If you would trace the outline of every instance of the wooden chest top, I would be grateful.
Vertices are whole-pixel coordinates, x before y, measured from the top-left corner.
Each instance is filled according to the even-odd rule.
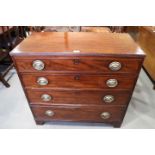
[[[66,55],[64,54],[71,55],[97,55],[97,56],[101,55],[122,54],[134,56],[137,55],[143,56],[144,54],[142,50],[139,47],[132,39],[128,34],[110,33],[105,33],[83,32],[45,32],[43,33],[33,33],[14,49],[11,53],[11,55],[17,55],[21,56],[28,55],[40,55],[44,54],[49,55]]]

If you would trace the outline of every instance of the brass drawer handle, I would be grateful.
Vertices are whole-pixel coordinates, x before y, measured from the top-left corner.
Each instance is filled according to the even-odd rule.
[[[102,112],[100,116],[101,116],[102,119],[109,119],[111,116],[112,115],[108,112]]]
[[[51,96],[47,94],[42,94],[41,97],[42,101],[47,102],[51,100],[52,100],[52,96]]]
[[[122,66],[120,62],[114,61],[115,62],[111,62],[109,65],[110,70],[115,71],[116,71],[120,70]]]
[[[45,110],[45,115],[50,117],[54,116],[54,112],[51,110],[47,110],[46,112]]]
[[[32,65],[35,70],[43,70],[45,66],[44,62],[40,60],[36,60],[32,62],[34,63]]]
[[[47,85],[48,84],[48,80],[47,79],[43,77],[39,77],[37,80],[37,83],[42,86]]]
[[[80,60],[78,59],[74,59],[73,62],[76,66],[77,65],[80,63]]]
[[[106,85],[109,87],[116,87],[118,85],[118,81],[115,79],[110,79],[106,81]]]
[[[74,80],[80,80],[80,75],[76,75],[75,77],[74,75]]]
[[[107,95],[103,97],[103,101],[106,103],[110,103],[114,101],[114,99],[115,101],[114,96],[110,95]]]

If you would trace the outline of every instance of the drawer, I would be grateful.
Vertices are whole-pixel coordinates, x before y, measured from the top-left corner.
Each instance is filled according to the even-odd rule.
[[[110,91],[92,90],[87,91],[77,90],[65,90],[67,91],[61,90],[33,90],[29,89],[28,91],[27,89],[27,94],[30,102],[32,103],[30,104],[50,105],[67,104],[75,104],[96,105],[125,105],[128,103],[130,96],[130,92],[128,91]]]
[[[134,76],[112,75],[99,75],[93,74],[95,75],[85,74],[54,74],[36,73],[32,74],[21,74],[23,82],[25,87],[42,88],[48,88],[57,89],[61,88],[72,89],[82,89],[80,88],[87,89],[91,89],[95,88],[100,89],[132,89],[134,85],[135,81],[135,77]]]
[[[139,59],[133,58],[109,57],[105,56],[107,57],[70,57],[72,58],[66,57],[49,57],[45,59],[44,57],[27,57],[27,59],[23,57],[16,61],[17,66],[19,71],[22,72],[36,72],[45,71],[43,72],[50,71],[54,72],[69,71],[74,72],[78,71],[83,72],[105,72],[109,73],[114,72],[125,73],[129,72],[130,73],[137,73],[141,60]],[[40,61],[35,61],[38,60]]]
[[[123,119],[126,108],[123,106],[113,106],[109,107],[105,106],[67,106],[31,106],[32,111],[36,120],[50,121],[54,120],[59,121],[78,121],[97,122],[105,122],[116,121],[120,121]]]

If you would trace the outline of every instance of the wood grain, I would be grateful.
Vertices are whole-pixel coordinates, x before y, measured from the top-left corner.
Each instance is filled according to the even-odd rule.
[[[119,54],[134,55],[139,54],[139,56],[143,56],[144,54],[142,50],[139,47],[132,39],[128,34],[110,33],[105,33],[85,32],[46,32],[42,33],[32,33],[32,35],[24,40],[24,41],[11,52],[12,55],[27,55],[25,56],[32,55],[61,55],[65,54],[72,55],[94,55],[99,54],[97,55],[112,54]],[[76,53],[72,52],[79,49],[80,53],[74,52]]]
[[[127,105],[130,95],[130,91],[123,91],[113,90],[109,91],[101,90],[90,90],[86,91],[78,90],[45,90],[47,89],[41,90],[34,90],[28,89],[27,92],[29,100],[31,104],[48,105],[73,104],[78,105],[76,104],[95,105]],[[107,95],[111,95],[115,98],[113,102],[109,103],[104,102],[103,98]],[[52,97],[51,101],[46,102],[42,101],[41,97],[42,96],[40,95],[47,94],[51,96]]]
[[[104,106],[77,106],[73,105],[75,106],[31,106],[32,111],[36,120],[51,121],[55,121],[53,120],[60,121],[75,121],[96,122],[106,122],[117,121],[121,121],[125,111],[125,107],[123,106],[108,106],[110,107]],[[101,115],[102,112],[109,112],[111,115],[112,116],[108,119],[102,119],[100,115]],[[54,112],[54,116],[50,117],[50,116],[45,115],[45,113],[47,110],[51,110]]]
[[[62,89],[95,89],[93,88],[100,89],[126,89],[128,90],[133,89],[134,83],[134,82],[136,78],[135,76],[114,75],[97,75],[91,74],[93,75],[85,74],[47,74],[43,73],[41,74],[37,73],[29,74],[23,73],[25,74],[21,74],[25,88],[43,88]],[[109,79],[117,79],[118,83],[118,85],[114,88],[110,88],[106,85],[106,81]],[[37,80],[39,77],[43,77],[47,79],[48,80],[48,84],[44,86],[42,86],[38,85]]]
[[[47,57],[42,56],[38,57],[30,57],[29,59],[22,57],[20,57],[20,61],[17,61],[18,68],[20,72],[68,72],[66,71],[73,72],[92,72],[115,73],[135,73],[138,71],[139,67],[139,65],[142,60],[138,58],[131,58],[113,57],[69,57],[49,57],[51,56]],[[36,60],[40,60],[45,63],[45,67],[43,70],[39,71],[35,70],[33,67],[33,61],[35,61]],[[117,71],[113,71],[109,69],[109,64],[115,61],[120,62],[122,66],[122,68],[121,69]]]

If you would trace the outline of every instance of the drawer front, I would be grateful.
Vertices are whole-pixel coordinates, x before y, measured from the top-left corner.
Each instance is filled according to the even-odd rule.
[[[39,74],[22,74],[22,77],[25,87],[42,88],[51,88],[55,89],[60,88],[75,89],[79,88],[88,89],[92,88],[107,89],[132,89],[134,85],[135,77],[133,76],[114,75],[100,75],[76,74],[41,74],[37,73]],[[110,78],[111,79],[112,79],[111,85],[116,87],[114,87],[108,86]]]
[[[87,91],[75,90],[57,91],[59,90],[46,90],[42,91],[34,90],[27,90],[27,94],[29,99],[32,105],[33,104],[49,105],[64,104],[80,104],[95,105],[93,104],[100,105],[127,105],[130,97],[130,93],[127,91],[103,91],[97,90],[95,91],[91,90]]]
[[[141,60],[133,58],[134,59],[128,58],[116,58],[100,57],[102,58],[96,57],[98,58],[87,57],[83,58],[79,57],[71,57],[73,58],[65,57],[61,58],[57,57],[53,57],[46,59],[42,57],[31,58],[31,57],[28,59],[22,59],[16,61],[16,63],[20,72],[32,72],[45,71],[43,72],[50,71],[54,71],[58,72],[63,71],[70,71],[75,72],[73,71],[88,72],[105,72],[109,73],[114,72],[125,73],[129,72],[130,73],[136,73],[138,70]],[[38,65],[44,65],[39,70],[36,68],[35,64]],[[111,66],[112,68],[114,64],[116,68],[116,70],[111,69]],[[120,63],[121,66],[116,66],[120,64],[117,64]],[[118,63],[116,64],[113,62],[118,62]],[[35,61],[38,60],[40,61]],[[116,67],[121,67],[119,68]]]
[[[90,107],[84,106],[63,106],[65,107],[59,106],[32,106],[32,111],[36,120],[40,120],[49,121],[53,120],[60,121],[79,121],[98,122],[105,122],[116,121],[120,121],[123,119],[126,108],[122,106],[113,106],[109,107],[101,106],[94,106]]]

